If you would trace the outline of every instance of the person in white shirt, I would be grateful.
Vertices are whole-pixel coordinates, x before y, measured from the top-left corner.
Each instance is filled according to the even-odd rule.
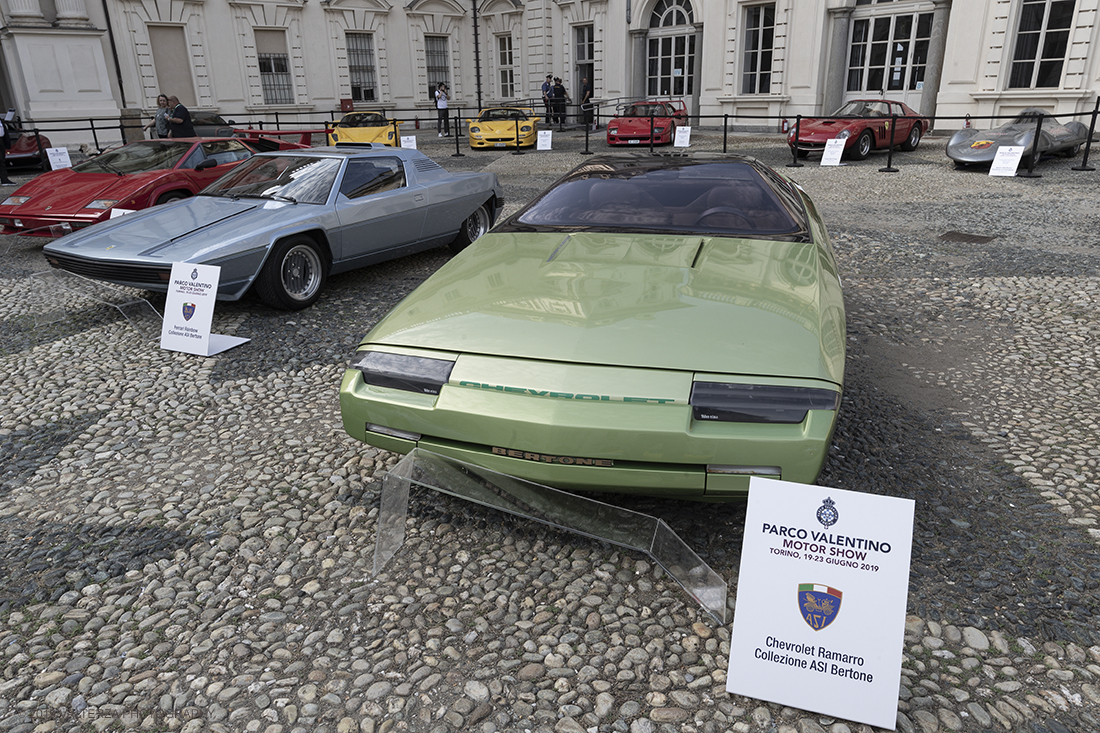
[[[450,137],[448,111],[448,100],[447,87],[444,83],[440,82],[435,93],[435,99],[438,113],[437,130],[440,137]]]

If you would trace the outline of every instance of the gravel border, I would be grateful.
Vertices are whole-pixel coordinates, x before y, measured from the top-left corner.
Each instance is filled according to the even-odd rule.
[[[402,731],[753,731],[865,733],[872,727],[724,693],[729,633],[700,611],[659,568],[631,553],[431,493],[413,491],[405,547],[380,576],[370,575],[380,476],[398,457],[351,441],[341,428],[335,388],[357,341],[376,320],[448,258],[442,249],[332,278],[319,304],[298,314],[273,312],[250,300],[219,305],[213,330],[251,338],[251,343],[209,359],[162,351],[113,308],[42,285],[41,240],[1,238],[0,251],[0,611],[0,731],[154,730],[299,732]],[[898,173],[879,173],[884,154],[848,166],[787,168],[789,153],[778,136],[730,137],[731,152],[749,152],[801,182],[830,225],[847,289],[849,361],[840,425],[821,484],[914,498],[917,510],[898,727],[899,731],[1100,731],[1100,584],[1096,348],[1100,327],[1097,174],[1071,171],[1077,160],[1044,160],[1040,179],[998,178],[953,169],[938,138],[893,159]],[[583,134],[555,133],[555,151],[521,155],[467,150],[453,158],[453,141],[422,139],[422,149],[450,170],[494,170],[506,187],[508,213],[583,159]],[[735,590],[745,507],[614,497],[615,502],[665,519]],[[693,149],[721,149],[719,134],[693,134]],[[987,243],[944,241],[947,231],[994,237]]]

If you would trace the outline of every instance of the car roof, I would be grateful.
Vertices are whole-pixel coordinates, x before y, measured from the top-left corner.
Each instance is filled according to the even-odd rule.
[[[425,157],[423,153],[418,150],[407,148],[391,147],[376,143],[353,143],[339,145],[263,152],[258,155],[266,157],[280,156],[339,157],[343,158],[385,156],[407,159]]]

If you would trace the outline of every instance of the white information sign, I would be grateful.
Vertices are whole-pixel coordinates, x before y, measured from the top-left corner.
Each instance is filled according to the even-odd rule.
[[[676,147],[690,147],[691,126],[681,126],[676,128],[673,146]]]
[[[68,149],[66,148],[46,148],[45,150],[51,169],[56,170],[64,168],[70,168],[72,165]]]
[[[820,166],[837,166],[841,165],[841,160],[845,146],[845,139],[833,138],[826,141],[826,145],[822,157]]]
[[[914,512],[913,500],[764,479],[751,478],[730,653],[726,691],[893,730],[896,726]]]
[[[417,149],[416,139],[415,135],[410,135],[408,136],[400,136],[400,147],[408,149]]]
[[[536,150],[552,150],[552,130],[539,130],[537,133],[537,137]]]
[[[247,342],[248,338],[214,334],[210,333],[220,275],[220,266],[178,262],[173,264],[166,300],[160,348],[205,356],[210,356]]]
[[[994,159],[989,171],[989,176],[1015,176],[1025,150],[1025,146],[999,146]]]

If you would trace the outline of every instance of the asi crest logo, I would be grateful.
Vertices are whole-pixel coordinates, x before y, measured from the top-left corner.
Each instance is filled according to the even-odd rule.
[[[830,625],[838,616],[843,595],[841,591],[827,586],[807,583],[798,585],[798,604],[803,618],[810,627],[816,631],[823,629]]]
[[[195,313],[196,309],[196,305],[193,303],[183,303],[182,308],[182,313],[185,320],[188,321],[192,318]]]

